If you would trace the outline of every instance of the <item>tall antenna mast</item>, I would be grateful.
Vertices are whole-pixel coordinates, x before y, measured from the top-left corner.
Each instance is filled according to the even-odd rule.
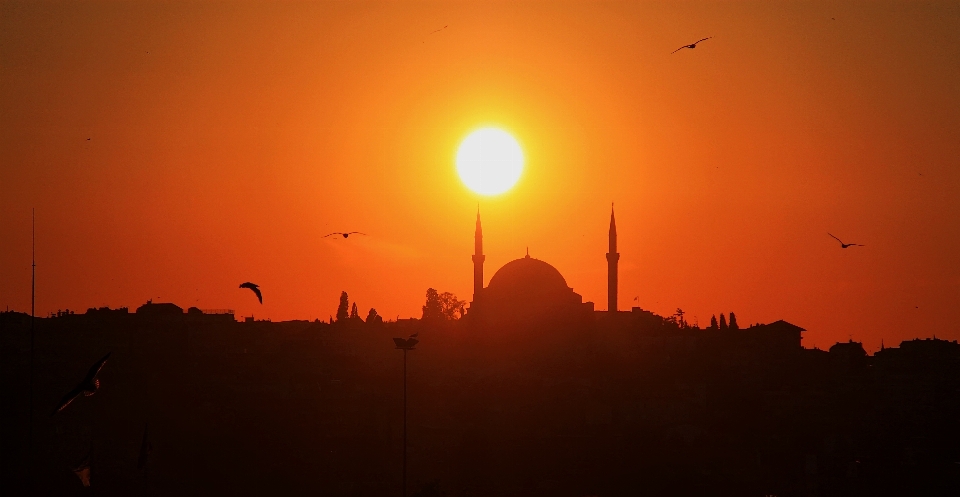
[[[33,438],[34,405],[34,353],[35,331],[35,269],[36,265],[35,254],[35,207],[32,210],[32,267],[31,290],[31,317],[30,340],[29,400],[28,444],[29,479],[32,490],[33,470],[33,448],[32,444]]]

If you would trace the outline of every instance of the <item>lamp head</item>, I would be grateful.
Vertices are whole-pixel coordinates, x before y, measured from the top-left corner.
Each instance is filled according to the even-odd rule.
[[[419,341],[417,338],[393,338],[397,349],[413,350],[415,346]]]

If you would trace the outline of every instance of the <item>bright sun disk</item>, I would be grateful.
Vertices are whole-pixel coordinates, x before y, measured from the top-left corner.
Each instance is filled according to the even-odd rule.
[[[517,182],[522,172],[524,158],[519,143],[508,133],[500,129],[488,127],[475,130],[463,140],[457,152],[456,163],[458,174],[468,188],[483,195],[495,195],[505,192]]]

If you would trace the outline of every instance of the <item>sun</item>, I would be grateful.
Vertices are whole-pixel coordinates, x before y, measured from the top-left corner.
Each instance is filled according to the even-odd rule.
[[[510,189],[518,180],[522,172],[524,159],[520,144],[508,133],[498,128],[486,127],[471,132],[461,143],[456,156],[456,165],[459,176],[469,189],[483,195],[497,195]]]

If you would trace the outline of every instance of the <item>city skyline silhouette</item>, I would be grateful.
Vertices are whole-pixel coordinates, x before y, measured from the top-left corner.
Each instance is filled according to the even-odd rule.
[[[0,0],[0,393],[0,495],[323,495],[404,497],[710,495],[781,497],[884,495],[953,496],[960,487],[960,329],[951,311],[960,307],[960,6],[954,1],[874,3],[809,0],[791,3],[519,2],[161,2]]]
[[[318,308],[345,289],[386,316],[418,316],[422,288],[438,287],[462,296],[471,294],[459,254],[471,252],[459,228],[480,202],[490,234],[488,266],[500,267],[528,247],[559,269],[585,299],[606,307],[603,217],[611,200],[625,221],[619,227],[621,296],[639,297],[639,305],[666,316],[679,307],[704,323],[718,308],[737,309],[753,322],[802,321],[812,342],[826,346],[854,334],[873,352],[882,341],[957,332],[947,309],[957,306],[958,200],[956,86],[955,6],[949,2],[907,7],[801,3],[795,7],[693,4],[659,9],[643,2],[604,9],[569,5],[486,9],[469,2],[454,7],[428,3],[408,8],[377,3],[368,16],[336,4],[212,6],[121,5],[107,2],[85,10],[65,2],[57,13],[24,4],[4,20],[4,155],[0,266],[0,308],[25,309],[29,302],[29,208],[37,207],[38,312],[138,305],[151,297],[282,320],[324,318],[330,311]],[[500,196],[478,196],[463,185],[452,162],[459,142],[476,127],[497,126],[515,136],[527,158],[518,184]],[[276,291],[262,308],[228,288],[250,280]],[[837,253],[826,232],[867,245]],[[329,232],[353,230],[372,234],[335,242]],[[669,51],[712,35],[695,50]]]

